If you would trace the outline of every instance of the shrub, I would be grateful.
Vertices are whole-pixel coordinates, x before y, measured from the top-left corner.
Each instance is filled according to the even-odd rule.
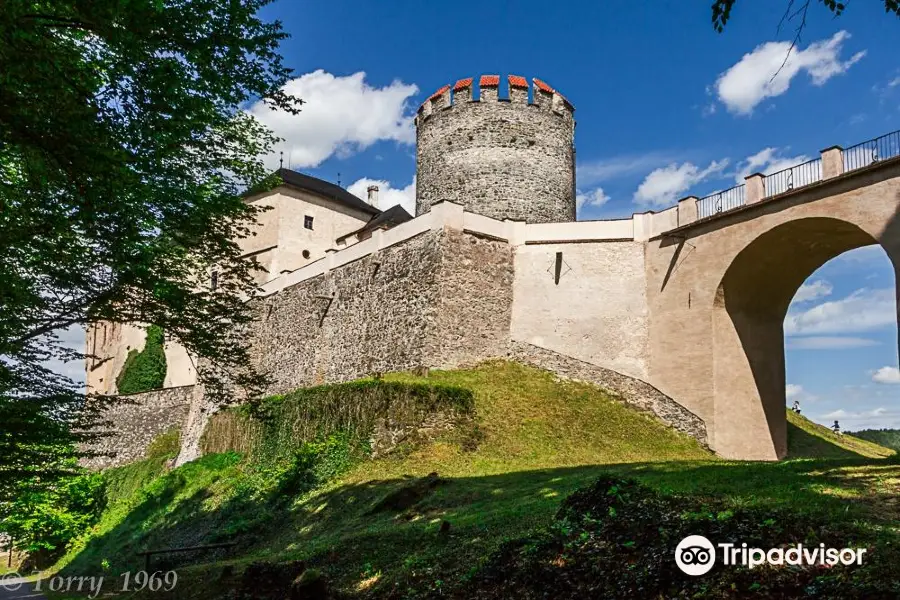
[[[254,404],[224,411],[213,416],[203,435],[201,446],[204,453],[231,451],[243,453],[262,461],[272,463],[291,458],[294,451],[306,442],[319,442],[338,432],[356,443],[367,443],[378,422],[388,422],[396,426],[405,425],[418,426],[426,415],[441,411],[470,415],[475,408],[471,390],[452,386],[433,384],[415,384],[374,380],[363,381],[306,388],[284,395],[270,397]]]
[[[167,368],[164,347],[164,338],[163,331],[159,326],[152,325],[147,328],[146,340],[143,350],[139,352],[131,350],[116,381],[119,395],[133,394],[161,388],[164,384]]]
[[[33,554],[53,556],[59,553],[75,538],[96,522],[105,505],[104,482],[101,473],[85,473],[63,478],[50,487],[41,485],[39,481],[24,485],[0,523],[0,531],[4,531],[11,535],[17,549]]]

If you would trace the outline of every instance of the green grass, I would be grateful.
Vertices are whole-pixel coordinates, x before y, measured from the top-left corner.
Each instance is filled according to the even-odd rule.
[[[837,435],[831,429],[815,423],[791,411],[787,411],[789,454],[791,458],[855,458],[860,456],[870,458],[885,458],[893,455],[894,451],[867,440],[861,439],[850,434]]]
[[[240,544],[232,556],[212,555],[191,557],[204,563],[180,567],[177,595],[155,593],[145,597],[191,599],[221,598],[234,584],[243,567],[255,560],[283,561],[303,558],[341,589],[352,594],[383,593],[394,585],[415,594],[461,578],[480,564],[505,540],[517,538],[549,523],[564,497],[610,471],[633,476],[663,492],[715,496],[734,506],[791,507],[795,510],[892,525],[900,516],[895,497],[900,486],[900,466],[896,460],[873,458],[890,453],[874,445],[831,433],[826,429],[790,414],[790,450],[795,459],[773,464],[721,461],[691,439],[615,401],[594,386],[559,380],[549,373],[511,363],[497,362],[466,370],[433,373],[426,379],[400,374],[386,377],[395,383],[451,385],[473,391],[477,421],[425,445],[409,447],[386,458],[366,461],[321,489],[298,497],[283,497],[259,482],[267,476],[235,454],[211,455],[137,486],[157,474],[162,463],[147,461],[120,469],[115,478],[135,485],[118,484],[117,499],[90,536],[65,561],[69,573],[83,574],[108,561],[111,573],[138,566],[137,550],[202,544],[226,535]],[[372,510],[384,498],[433,471],[445,480],[422,499],[400,510],[376,512]],[[234,564],[237,576],[221,577],[223,564]],[[442,520],[451,523],[448,533],[439,533]]]

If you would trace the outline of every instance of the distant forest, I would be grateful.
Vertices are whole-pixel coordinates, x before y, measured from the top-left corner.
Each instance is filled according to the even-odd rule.
[[[853,436],[876,443],[882,446],[890,448],[900,452],[900,429],[866,429],[854,432],[850,432]]]

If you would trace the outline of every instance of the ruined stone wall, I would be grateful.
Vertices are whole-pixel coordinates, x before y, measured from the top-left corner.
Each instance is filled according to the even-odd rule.
[[[508,99],[498,99],[499,76],[483,76],[480,80],[480,99],[472,100],[474,79],[459,80],[452,90],[447,86],[436,93],[420,108],[417,118],[417,156],[416,215],[423,215],[436,201],[447,200],[462,205],[468,211],[500,220],[511,219],[537,223],[575,221],[574,151],[574,108],[557,92],[539,80],[534,80],[532,104],[528,103],[528,85],[524,78],[509,76],[510,92]]]
[[[112,406],[103,417],[111,423],[111,427],[105,431],[110,434],[86,449],[103,455],[81,460],[84,466],[94,469],[103,469],[122,465],[144,458],[147,448],[156,437],[174,428],[181,429],[186,421],[195,386],[184,386],[157,390],[121,397],[118,403]]]

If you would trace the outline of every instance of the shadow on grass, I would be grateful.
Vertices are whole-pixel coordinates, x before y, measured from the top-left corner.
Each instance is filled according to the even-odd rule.
[[[183,555],[155,560],[153,570],[180,568],[201,561],[208,564],[187,569],[175,597],[155,592],[153,598],[211,598],[236,584],[238,575],[222,577],[221,559],[243,564],[255,560],[284,561],[302,558],[350,593],[394,586],[434,585],[469,573],[506,540],[518,538],[550,522],[563,498],[607,472],[632,476],[667,494],[683,494],[722,499],[736,507],[784,508],[818,514],[827,519],[855,519],[871,524],[895,522],[900,516],[897,506],[900,461],[894,459],[840,458],[763,463],[703,461],[588,466],[516,472],[501,475],[445,479],[413,504],[391,512],[372,512],[372,508],[385,497],[409,485],[412,477],[335,486],[303,497],[276,494],[254,499],[222,485],[228,478],[239,477],[239,467],[216,460],[215,454],[167,474],[114,527],[90,540],[62,573],[82,576],[99,571],[102,560],[108,560],[113,574],[144,567],[138,551],[232,541],[238,544],[232,553]],[[191,489],[196,480],[208,481],[208,485]]]

